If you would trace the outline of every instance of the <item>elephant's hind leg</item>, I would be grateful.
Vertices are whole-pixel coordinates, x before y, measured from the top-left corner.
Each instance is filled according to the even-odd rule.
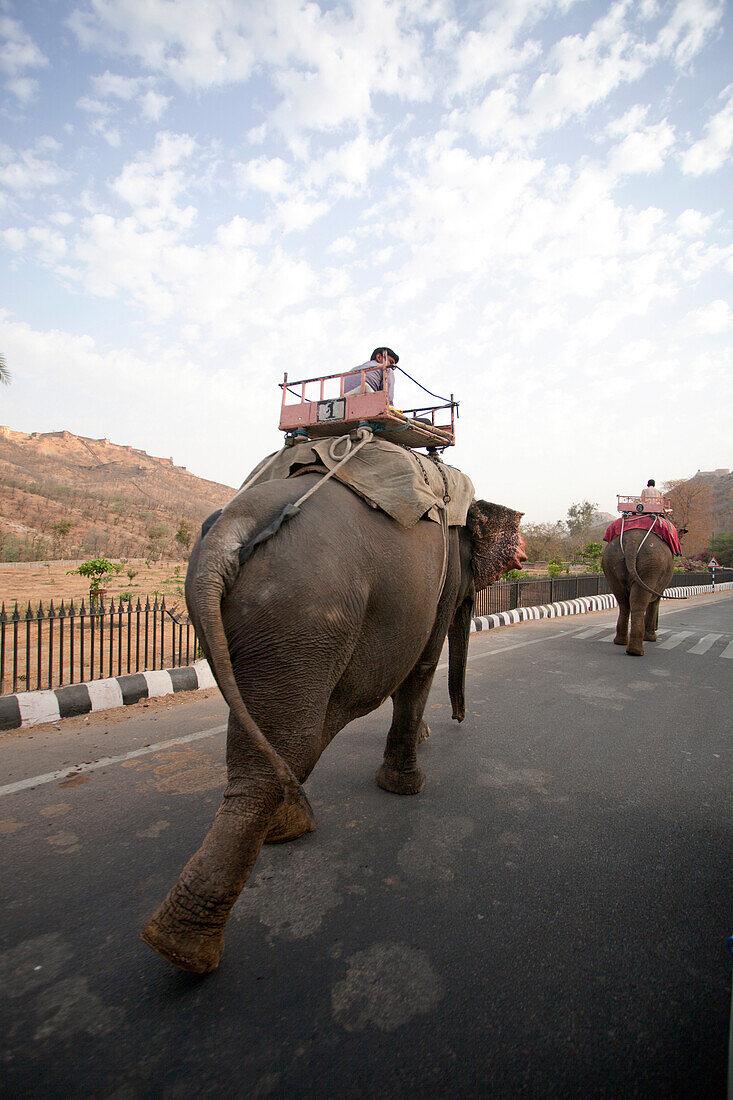
[[[630,608],[627,597],[622,599],[617,594],[617,600],[619,607],[619,612],[614,640],[614,644],[626,646],[628,641]]]
[[[645,624],[644,641],[657,641],[657,636],[659,609],[660,600],[656,599],[651,601],[647,609],[645,620]]]
[[[183,970],[204,974],[217,968],[224,946],[224,930],[231,911],[251,872],[283,799],[280,784],[274,772],[251,745],[243,743],[241,730],[230,715],[227,745],[228,784],[212,826],[197,853],[188,861],[179,878],[142,932],[143,940],[166,959]],[[288,759],[292,767],[296,761]]]
[[[635,583],[632,587],[630,597],[631,619],[628,642],[626,649],[627,655],[640,656],[644,655],[643,641],[644,637],[646,615],[649,597],[647,592]]]
[[[304,792],[301,787],[298,803],[292,804],[281,803],[271,818],[269,829],[265,837],[265,843],[284,843],[295,839],[314,831],[316,827],[313,810]]]

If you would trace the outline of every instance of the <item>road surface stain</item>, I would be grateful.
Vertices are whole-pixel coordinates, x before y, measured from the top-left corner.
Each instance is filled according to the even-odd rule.
[[[8,819],[0,821],[0,836],[7,836],[11,835],[20,829],[24,827],[25,822],[19,822],[13,819]]]
[[[276,852],[271,858],[269,852],[264,855],[268,862],[252,875],[236,907],[234,915],[238,919],[253,917],[266,925],[270,933],[294,941],[309,937],[319,929],[327,913],[338,906],[342,899],[337,889],[338,869],[331,854],[311,850],[306,853],[293,847]]]
[[[202,752],[189,748],[181,748],[155,754],[154,759],[159,762],[148,780],[148,786],[162,793],[171,793],[188,794],[214,789],[223,791],[227,780],[225,765],[214,762]]]
[[[81,850],[81,846],[79,843],[79,837],[75,834],[71,832],[60,832],[60,833],[47,837],[47,843],[57,850],[61,854],[69,854]]]
[[[452,881],[454,877],[453,864],[464,840],[471,835],[474,829],[473,823],[467,818],[459,817],[437,820],[427,815],[419,815],[415,829],[415,836],[405,843],[398,853],[397,861],[402,871],[409,877],[428,882],[445,882]]]
[[[346,1031],[355,1032],[373,1026],[384,1032],[394,1031],[416,1016],[430,1012],[438,1003],[444,994],[444,983],[433,969],[428,956],[424,950],[397,943],[383,943],[355,953],[347,961],[347,971],[344,979],[335,983],[331,992],[333,1017]]]

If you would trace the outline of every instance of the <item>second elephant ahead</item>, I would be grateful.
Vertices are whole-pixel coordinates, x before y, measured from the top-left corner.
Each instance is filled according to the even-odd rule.
[[[407,530],[334,479],[240,566],[240,551],[320,478],[307,472],[294,479],[274,480],[252,488],[234,498],[192,552],[186,582],[186,601],[200,641],[230,709],[227,742],[228,785],[211,830],[143,932],[146,943],[184,970],[205,973],[219,965],[225,924],[265,841],[294,839],[315,828],[312,811],[301,787],[330,741],[344,726],[393,698],[393,717],[376,782],[386,790],[403,795],[419,793],[426,779],[416,759],[418,741],[428,733],[422,716],[446,635],[449,640],[449,691],[456,720],[465,717],[464,684],[474,592],[490,585],[505,571],[527,560],[519,528],[520,513],[481,501],[473,501],[464,527],[446,527],[423,518]]]
[[[640,656],[644,654],[644,641],[656,641],[661,595],[669,584],[674,574],[674,558],[672,550],[666,541],[657,535],[644,530],[634,529],[623,532],[623,544],[619,535],[607,544],[602,556],[602,569],[619,606],[615,644],[625,646],[629,655]]]

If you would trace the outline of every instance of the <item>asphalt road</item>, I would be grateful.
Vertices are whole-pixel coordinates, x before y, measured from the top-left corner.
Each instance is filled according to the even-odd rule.
[[[0,739],[0,841],[3,911],[0,951],[0,1087],[3,1097],[174,1098],[234,1096],[303,1098],[588,1097],[718,1098],[725,1095],[731,969],[724,942],[733,929],[730,905],[733,598],[728,594],[663,606],[661,640],[638,659],[611,644],[614,613],[536,622],[475,635],[470,648],[468,715],[461,727],[450,721],[445,669],[439,670],[427,710],[433,736],[419,751],[429,779],[420,796],[401,799],[374,784],[389,718],[388,707],[342,731],[306,785],[318,821],[317,832],[293,844],[266,848],[231,918],[221,969],[204,980],[180,973],[138,940],[139,930],[204,836],[223,789],[224,706],[217,694],[163,701]]]

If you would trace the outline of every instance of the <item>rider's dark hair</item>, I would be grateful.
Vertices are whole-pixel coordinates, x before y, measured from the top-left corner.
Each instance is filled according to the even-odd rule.
[[[649,479],[647,483],[648,488],[649,487],[655,487],[655,480],[653,479]]]
[[[379,347],[374,349],[371,355],[371,360],[375,361],[378,354],[383,353],[393,358],[396,365],[399,361],[399,356],[391,349],[387,347]]]

